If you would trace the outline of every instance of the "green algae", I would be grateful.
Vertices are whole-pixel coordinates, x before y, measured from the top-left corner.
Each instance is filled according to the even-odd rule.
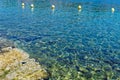
[[[0,74],[0,79],[4,79],[5,78],[8,73],[9,75],[10,70],[3,70],[4,73],[1,75]]]

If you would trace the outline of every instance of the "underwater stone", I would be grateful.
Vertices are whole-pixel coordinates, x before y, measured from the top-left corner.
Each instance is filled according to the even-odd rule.
[[[112,65],[114,64],[109,60],[104,60],[104,62],[109,64]]]
[[[93,75],[89,72],[85,72],[84,75],[87,79],[91,78],[92,76]]]
[[[7,47],[8,50],[15,47],[14,43],[8,40],[1,38],[0,39],[0,52],[2,52],[2,49],[6,49]]]
[[[16,48],[12,49],[8,50],[10,51],[5,52],[2,54],[0,54],[0,64],[1,62],[0,69],[0,80],[28,80],[33,79],[31,80],[43,79],[48,77],[48,75],[45,69],[43,68],[36,62],[35,61],[34,59],[30,59],[28,54],[23,51]],[[23,64],[25,65],[22,65]]]
[[[103,70],[99,70],[99,69],[94,72],[98,73],[102,71]]]
[[[105,71],[109,71],[107,72],[112,71],[112,68],[110,66],[106,66],[104,67],[103,67]]]
[[[70,53],[77,53],[78,50],[73,48],[65,48],[65,52],[66,51]]]
[[[116,68],[115,70],[119,72],[120,72],[120,68]]]
[[[80,71],[79,66],[75,66],[76,70],[79,71]]]

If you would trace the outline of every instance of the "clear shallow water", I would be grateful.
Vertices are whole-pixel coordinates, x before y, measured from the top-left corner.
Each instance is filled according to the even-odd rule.
[[[21,6],[21,0],[16,1],[16,0],[13,1],[9,0],[1,0],[0,3],[0,36],[8,39],[14,41],[17,46],[17,47],[21,48],[27,52],[38,61],[47,68],[50,74],[50,80],[70,80],[68,79],[76,80],[80,80],[84,79],[88,80],[99,79],[97,80],[112,79],[120,79],[119,77],[120,73],[120,34],[119,36],[120,30],[120,7],[118,3],[119,2],[113,1],[100,1],[94,0],[90,2],[86,0],[87,1],[78,1],[80,0],[70,1],[57,1],[53,0],[47,1],[38,1],[40,0],[32,1],[23,1],[26,5],[24,9]],[[51,10],[50,5],[51,7],[51,3],[56,5],[56,9],[55,10]],[[80,11],[77,10],[77,7],[80,3],[82,6],[82,10]],[[32,3],[34,3],[35,7],[34,9],[31,9],[29,5]],[[115,11],[113,14],[111,11],[111,7],[115,7]]]

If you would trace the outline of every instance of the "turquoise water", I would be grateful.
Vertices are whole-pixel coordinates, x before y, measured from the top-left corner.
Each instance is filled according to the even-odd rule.
[[[65,0],[58,1],[60,0],[34,0],[36,1],[30,0],[0,0],[0,37],[5,38],[14,42],[17,47],[22,49],[29,53],[31,57],[35,58],[37,62],[38,61],[47,69],[50,75],[50,76],[49,80],[105,80],[109,80],[114,79],[112,80],[120,79],[119,74],[120,76],[120,34],[119,36],[120,30],[120,10],[119,1],[115,1],[111,0],[112,1],[105,0],[107,1],[99,0],[92,0],[91,2],[88,0],[80,0],[82,1],[77,0],[73,1],[74,0],[63,1]],[[78,4],[82,5],[82,9],[81,11],[77,9]],[[56,7],[55,10],[51,10],[51,6],[53,3]],[[23,1],[25,3],[25,7],[24,8],[20,5]],[[30,4],[33,4],[32,3],[36,6],[32,9],[30,8]],[[115,7],[115,12],[111,12],[111,7]]]

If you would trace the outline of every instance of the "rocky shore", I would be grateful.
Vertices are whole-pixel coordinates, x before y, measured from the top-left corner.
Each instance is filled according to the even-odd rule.
[[[47,72],[39,63],[34,60],[36,59],[31,59],[29,58],[29,54],[28,54],[25,52],[21,50],[14,47],[6,46],[5,45],[3,42],[6,40],[1,40],[0,38],[0,80],[42,80],[48,78],[48,76]]]

